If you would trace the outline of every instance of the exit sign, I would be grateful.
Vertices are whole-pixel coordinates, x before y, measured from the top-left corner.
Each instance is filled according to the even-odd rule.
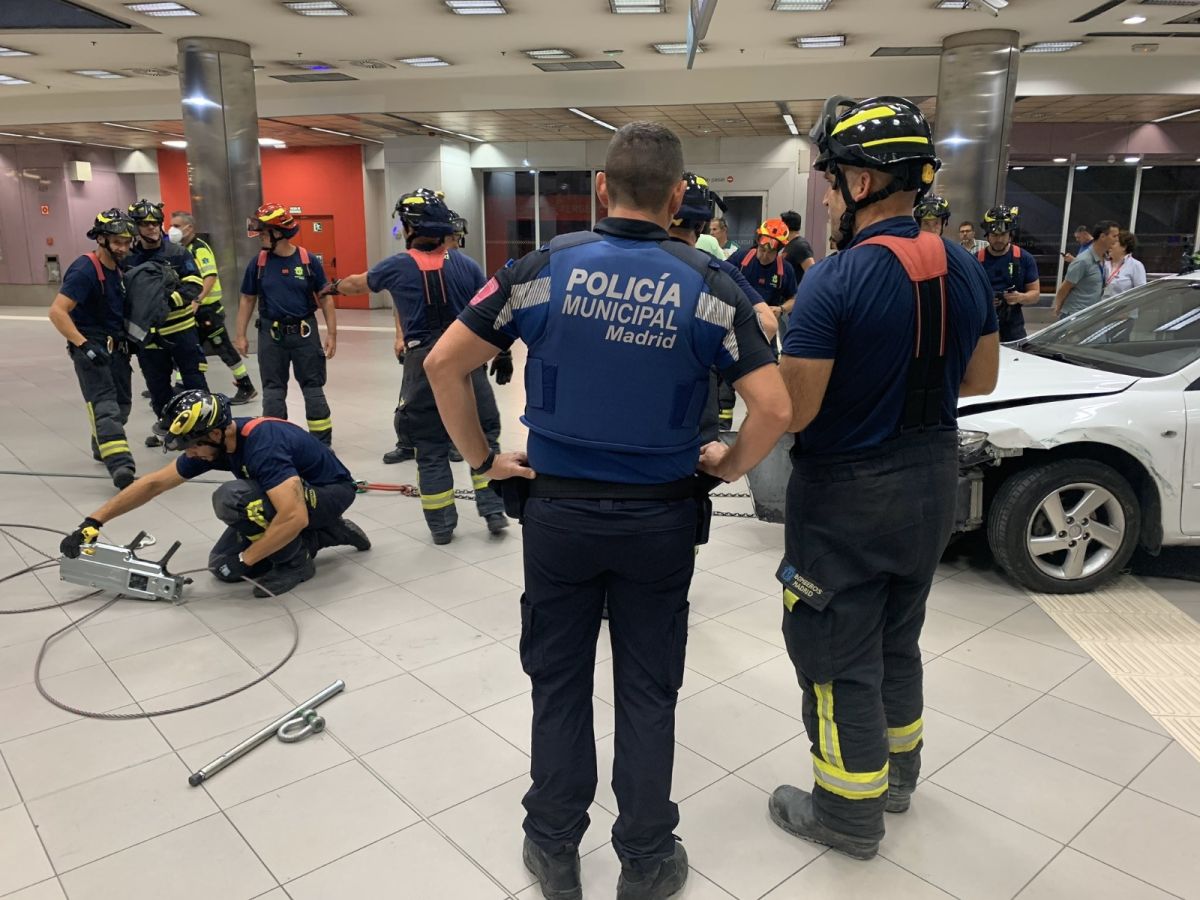
[[[289,207],[289,213],[294,215],[298,214],[302,214],[302,208],[298,206]]]

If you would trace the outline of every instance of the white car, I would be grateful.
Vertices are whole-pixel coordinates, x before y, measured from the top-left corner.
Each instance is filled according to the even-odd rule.
[[[1139,545],[1152,552],[1169,545],[1200,545],[1200,273],[1160,280],[1099,304],[1051,326],[1027,340],[1003,347],[998,388],[990,396],[963,398],[959,407],[961,477],[958,530],[984,529],[997,561],[1015,580],[1035,591],[1065,593],[1091,590],[1122,571]]]

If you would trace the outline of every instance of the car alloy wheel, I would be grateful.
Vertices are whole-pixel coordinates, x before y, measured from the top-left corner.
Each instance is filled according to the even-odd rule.
[[[1055,579],[1075,580],[1096,574],[1110,564],[1121,547],[1125,536],[1126,520],[1121,503],[1113,493],[1100,485],[1085,482],[1065,485],[1054,490],[1041,500],[1029,521],[1026,533],[1026,543],[1032,561],[1041,572]]]

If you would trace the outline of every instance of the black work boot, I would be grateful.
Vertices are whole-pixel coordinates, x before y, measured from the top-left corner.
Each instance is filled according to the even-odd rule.
[[[327,546],[336,546],[349,545],[361,552],[371,549],[371,541],[364,531],[355,523],[350,520],[343,518],[328,530],[331,543]]]
[[[136,474],[135,470],[132,466],[120,467],[113,473],[112,478],[113,483],[118,489],[122,490],[132,484],[136,479]]]
[[[268,572],[255,579],[259,584],[254,587],[253,596],[260,597],[279,596],[288,592],[301,583],[310,579],[315,575],[315,565],[306,548],[295,554],[292,560],[282,563],[276,563]]]
[[[577,847],[570,845],[564,845],[562,850],[554,854],[548,853],[526,836],[524,840],[523,858],[526,869],[537,878],[543,897],[547,900],[582,900],[583,895],[580,871],[580,860]]]
[[[499,534],[509,528],[510,524],[506,514],[497,512],[485,517],[486,524],[489,532],[494,535]]]
[[[147,436],[144,443],[147,448],[154,448],[162,446],[162,440],[156,434],[152,434]]]
[[[827,846],[855,859],[868,861],[878,853],[879,842],[844,834],[827,827],[818,820],[810,793],[789,785],[784,785],[775,789],[769,800],[769,813],[775,824],[788,833],[811,842]]]
[[[410,447],[397,446],[392,450],[385,454],[382,459],[385,464],[396,464],[415,459],[415,450]]]
[[[451,445],[448,452],[448,455],[451,462],[462,462],[464,458],[455,446]]]
[[[617,900],[663,900],[676,894],[684,887],[689,871],[688,857],[683,845],[677,842],[671,857],[649,865],[622,863],[622,871],[617,884]]]
[[[911,796],[917,785],[920,769],[920,747],[916,751],[900,754],[891,754],[889,761],[889,787],[885,809],[888,813],[905,813],[910,806]]]
[[[248,375],[235,381],[237,388],[235,395],[230,399],[230,405],[243,405],[256,398],[259,395]]]

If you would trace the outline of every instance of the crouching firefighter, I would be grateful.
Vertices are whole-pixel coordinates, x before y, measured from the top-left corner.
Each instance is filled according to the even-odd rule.
[[[243,277],[234,348],[244,357],[248,352],[247,327],[257,302],[259,306],[258,358],[262,385],[262,408],[265,415],[286,419],[289,368],[293,369],[304,399],[308,431],[329,447],[332,442],[332,418],[324,390],[327,374],[327,361],[335,356],[337,331],[334,302],[323,292],[327,279],[321,261],[293,242],[301,228],[285,207],[275,204],[263,204],[247,221],[247,235],[260,238],[261,251],[247,266]],[[326,333],[323,345],[314,316],[319,305],[323,313]]]
[[[213,494],[214,513],[228,526],[210,552],[209,568],[218,579],[237,583],[244,575],[258,582],[253,595],[263,597],[285,593],[315,574],[313,558],[322,548],[344,545],[363,551],[370,549],[370,540],[356,524],[342,517],[357,495],[352,475],[327,446],[294,424],[271,418],[233,418],[228,397],[193,389],[174,396],[155,428],[167,451],[183,453],[175,461],[137,481],[87,517],[74,532],[64,538],[59,550],[67,557],[77,556],[83,546],[96,540],[100,527],[192,478],[213,470],[233,472],[235,479],[220,486]]]
[[[421,189],[401,196],[393,214],[399,218],[408,249],[376,264],[369,272],[340,279],[332,285],[335,292],[389,291],[395,304],[398,333],[404,339],[402,392],[396,416],[396,434],[406,436],[415,449],[423,512],[435,544],[449,544],[458,520],[450,461],[451,441],[442,422],[424,367],[424,360],[437,341],[487,281],[478,264],[457,250],[458,241],[454,233],[454,215],[437,192]],[[480,365],[471,375],[481,425],[493,454],[499,452],[500,418],[485,366]],[[490,479],[482,473],[471,473],[476,505],[491,534],[501,533],[509,525],[500,496],[488,488]],[[513,373],[512,354],[505,349],[492,360],[492,372],[499,384],[508,383]]]
[[[884,833],[884,812],[904,813],[917,783],[923,739],[922,663],[918,643],[931,581],[953,527],[958,469],[956,415],[959,396],[990,393],[997,381],[998,361],[997,323],[985,272],[961,246],[920,228],[911,211],[932,184],[938,167],[929,124],[909,100],[886,97],[860,102],[834,96],[811,135],[819,153],[814,166],[828,181],[825,199],[840,252],[807,272],[783,344],[781,369],[793,403],[793,469],[786,496],[785,557],[776,575],[783,585],[783,636],[803,693],[802,715],[811,746],[814,786],[811,792],[787,785],[774,790],[768,812],[780,829],[859,859],[874,857]]]
[[[172,371],[178,370],[184,389],[208,389],[203,371],[204,359],[192,304],[203,290],[203,282],[191,254],[181,246],[163,239],[163,205],[142,199],[127,209],[137,229],[137,239],[126,265],[126,282],[129,290],[128,303],[131,308],[129,336],[137,347],[137,357],[150,394],[151,408],[159,418],[173,394]],[[152,434],[146,438],[146,446],[159,446],[159,438]]]
[[[128,256],[136,231],[132,221],[118,208],[98,213],[87,237],[96,241],[96,249],[79,257],[67,269],[60,288],[49,309],[48,318],[66,341],[88,414],[93,457],[104,463],[115,486],[123,489],[135,480],[135,466],[124,429],[131,407],[131,371],[129,350],[125,335],[125,288],[119,264]]]

